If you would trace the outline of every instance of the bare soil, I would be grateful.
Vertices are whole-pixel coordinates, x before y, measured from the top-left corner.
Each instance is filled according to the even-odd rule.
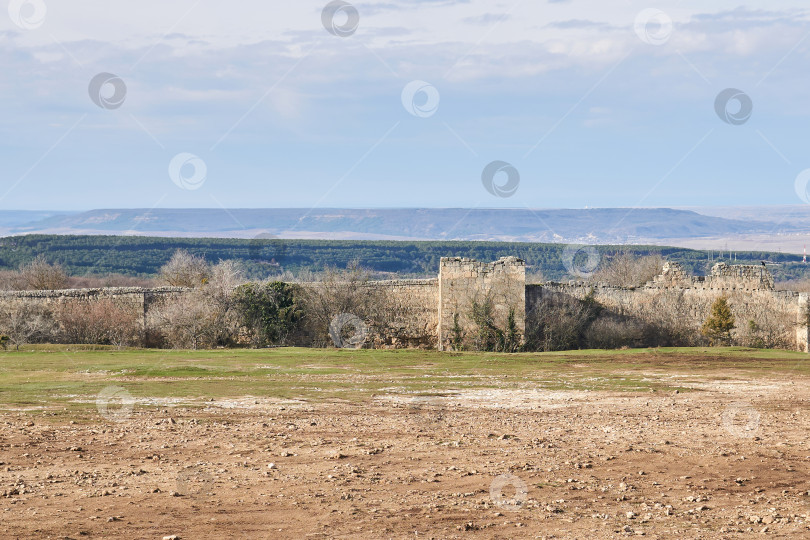
[[[641,535],[654,538],[810,537],[810,453],[807,380],[761,379],[749,382],[702,375],[677,383],[695,390],[678,393],[547,391],[523,388],[453,392],[425,399],[385,393],[363,403],[312,403],[248,398],[160,407],[136,405],[130,413],[108,419],[93,410],[80,413],[13,411],[0,414],[0,537],[5,538],[214,538],[372,538],[606,538]]]

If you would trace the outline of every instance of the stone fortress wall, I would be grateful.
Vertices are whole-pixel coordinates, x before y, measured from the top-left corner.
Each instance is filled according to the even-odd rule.
[[[660,275],[640,288],[611,287],[603,283],[576,281],[526,286],[526,311],[537,308],[543,301],[557,295],[565,295],[582,300],[589,294],[612,313],[644,322],[679,327],[686,332],[697,333],[710,313],[712,304],[721,296],[727,297],[736,321],[735,335],[747,330],[751,321],[775,334],[774,338],[788,348],[810,353],[807,320],[808,293],[775,290],[773,277],[765,266],[716,264],[708,276],[689,276],[678,263],[666,262]]]
[[[484,263],[464,258],[441,258],[439,277],[437,345],[440,351],[450,349],[454,336],[458,333],[465,342],[477,331],[470,314],[474,303],[481,305],[487,302],[491,304],[494,323],[498,328],[506,328],[507,320],[511,309],[521,335],[525,335],[525,262],[515,257],[505,257],[493,263]]]
[[[177,287],[144,288],[138,287],[113,287],[109,288],[76,289],[49,291],[6,291],[0,292],[0,300],[14,302],[20,302],[51,307],[69,302],[91,302],[104,299],[108,299],[119,305],[129,307],[143,316],[143,324],[146,324],[146,315],[152,306],[164,300],[185,293],[188,289]]]
[[[583,300],[589,293],[610,312],[642,321],[678,324],[697,333],[709,313],[712,303],[720,296],[727,296],[741,331],[749,321],[778,328],[786,347],[810,353],[807,324],[808,294],[774,290],[774,280],[765,266],[716,264],[709,276],[690,276],[676,263],[667,262],[661,273],[643,287],[633,288],[610,287],[602,283],[575,281],[529,285],[525,284],[525,263],[516,257],[506,257],[489,264],[468,259],[452,257],[441,259],[438,279],[377,281],[366,286],[380,288],[394,309],[384,334],[372,332],[366,346],[386,348],[411,347],[449,349],[458,329],[467,339],[477,331],[470,315],[473,303],[491,302],[495,325],[504,329],[511,309],[520,333],[525,334],[526,318],[546,300],[562,295]],[[119,288],[52,291],[21,291],[0,293],[0,299],[40,303],[79,301],[91,302],[105,297],[132,306],[145,316],[152,305],[188,291],[177,287],[148,288]],[[312,344],[296,340],[297,345]]]

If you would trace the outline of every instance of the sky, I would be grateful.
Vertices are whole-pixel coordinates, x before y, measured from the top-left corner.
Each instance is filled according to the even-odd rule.
[[[795,204],[807,203],[810,161],[806,146],[809,119],[810,6],[797,0],[744,1],[526,0],[433,0],[349,2],[241,0],[229,3],[212,0],[84,0],[80,3],[45,0],[12,0],[0,15],[1,98],[0,210],[82,210],[95,208],[400,207],[508,207],[553,208]]]

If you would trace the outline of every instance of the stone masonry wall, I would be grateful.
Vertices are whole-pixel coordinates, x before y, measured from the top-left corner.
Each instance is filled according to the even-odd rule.
[[[525,262],[515,257],[506,257],[492,263],[484,263],[464,258],[442,258],[440,262],[438,317],[438,350],[450,350],[455,333],[453,332],[457,316],[464,344],[469,344],[477,329],[471,317],[473,303],[491,302],[493,306],[494,324],[500,328],[505,328],[509,311],[514,310],[515,321],[521,336],[525,335]]]
[[[684,332],[696,335],[709,314],[714,301],[721,296],[726,296],[737,323],[732,335],[738,338],[750,331],[751,320],[763,332],[768,332],[771,339],[785,347],[808,352],[808,329],[804,315],[807,308],[808,294],[774,290],[773,279],[765,267],[753,266],[729,266],[722,263],[715,266],[709,276],[703,277],[688,276],[678,264],[667,263],[660,275],[643,287],[637,288],[610,287],[602,283],[590,283],[578,281],[528,286],[526,290],[527,311],[534,309],[545,299],[561,294],[581,299],[592,292],[594,299],[612,313],[645,322],[679,328]]]
[[[364,346],[378,348],[436,348],[438,319],[438,279],[415,279],[405,280],[373,281],[362,286],[375,288],[385,300],[385,309],[387,316],[384,327],[375,326],[372,321],[363,321],[370,324]],[[289,340],[291,344],[302,346],[326,346],[332,344],[326,328],[319,328],[313,321],[306,321]],[[319,287],[319,283],[302,283],[300,287],[307,288]],[[347,314],[364,319],[364,313],[351,313]]]
[[[709,290],[721,289],[738,290],[774,290],[774,281],[772,275],[764,265],[728,265],[722,262],[714,265],[708,276],[689,276],[678,263],[666,262],[661,274],[655,277],[653,281],[648,283],[645,287],[652,288],[687,288]]]
[[[90,302],[102,299],[110,299],[119,305],[130,306],[143,316],[141,325],[145,325],[146,315],[150,307],[162,299],[167,299],[174,295],[182,294],[189,290],[181,287],[165,287],[151,288],[129,287],[111,288],[75,289],[52,291],[0,291],[0,301],[7,301],[25,302],[37,305],[50,307],[71,302]]]
[[[737,321],[736,335],[746,331],[750,320],[773,333],[779,343],[788,348],[809,352],[810,337],[807,324],[808,294],[774,290],[773,279],[765,266],[716,265],[709,276],[701,277],[688,276],[676,263],[666,263],[661,274],[641,288],[622,288],[578,281],[526,286],[524,262],[514,257],[507,257],[491,263],[459,258],[441,258],[439,279],[370,282],[367,286],[381,289],[391,313],[383,328],[371,328],[366,346],[385,348],[419,347],[446,350],[451,348],[456,314],[466,344],[475,335],[476,329],[471,317],[472,304],[491,301],[496,325],[504,329],[509,311],[513,308],[518,329],[525,336],[526,314],[537,308],[543,300],[562,295],[582,299],[592,291],[596,300],[612,313],[646,322],[679,326],[689,332],[698,333],[714,302],[719,296],[726,296]],[[0,292],[0,301],[27,302],[50,304],[70,302],[89,302],[106,297],[130,306],[146,316],[151,306],[185,293],[188,289],[164,287],[155,289],[132,288],[114,288],[77,290]],[[324,343],[315,339],[313,332],[306,331],[297,336],[295,343],[303,346]]]
[[[402,348],[413,347],[435,349],[437,345],[438,312],[437,307],[439,300],[439,279],[428,280],[398,280],[373,282],[371,286],[382,288],[391,306],[391,314],[385,333],[379,332],[372,335],[372,346],[379,348]]]

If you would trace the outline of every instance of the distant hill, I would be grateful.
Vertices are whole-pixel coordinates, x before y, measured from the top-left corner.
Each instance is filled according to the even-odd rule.
[[[621,208],[589,209],[447,209],[192,209],[103,209],[71,214],[0,212],[0,228],[6,235],[39,234],[131,235],[176,237],[220,237],[253,238],[262,233],[284,238],[367,240],[456,240],[627,244],[660,243],[668,240],[769,234],[777,224],[769,220],[753,220],[747,215],[739,219],[701,214],[691,210],[658,208],[625,209]],[[809,220],[802,230],[810,231]]]
[[[79,212],[75,212],[37,211],[14,210],[0,210],[0,229],[6,229],[15,228],[25,224],[34,223],[47,219],[55,217],[65,217]]]

